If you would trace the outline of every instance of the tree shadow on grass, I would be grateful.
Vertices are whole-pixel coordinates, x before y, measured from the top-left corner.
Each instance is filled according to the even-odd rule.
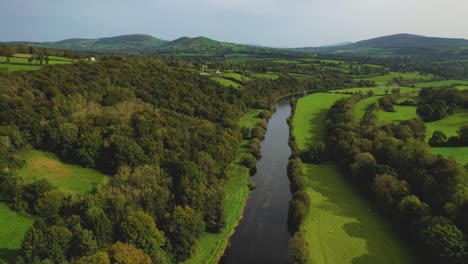
[[[392,232],[398,232],[391,228],[390,224],[384,225],[376,224],[375,218],[382,218],[370,203],[355,190],[356,187],[349,182],[336,168],[331,165],[322,165],[313,168],[311,171],[306,173],[306,185],[322,195],[325,199],[319,202],[311,200],[311,209],[318,208],[331,214],[348,218],[350,219],[340,227],[350,236],[364,240],[366,244],[366,251],[363,255],[355,257],[352,261],[353,264],[390,263],[412,263],[411,256],[408,252],[402,252],[402,250],[408,250],[408,244],[398,238],[398,235],[392,237]]]
[[[323,108],[319,110],[319,111],[313,118],[309,120],[308,128],[309,126],[309,128],[307,132],[311,135],[313,135],[307,138],[306,137],[306,142],[313,142],[322,141],[325,128],[325,124],[327,112],[328,112],[328,108]]]
[[[8,263],[14,263],[15,258],[19,255],[20,251],[20,249],[14,249],[0,248],[0,264],[1,262],[1,261],[5,261]]]

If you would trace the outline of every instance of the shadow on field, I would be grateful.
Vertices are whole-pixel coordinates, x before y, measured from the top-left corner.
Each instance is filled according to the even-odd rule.
[[[0,264],[2,261],[6,261],[7,263],[11,263],[13,262],[20,252],[20,250],[18,249],[14,250],[5,248],[0,248]]]
[[[368,202],[356,191],[354,186],[332,165],[321,165],[306,175],[311,175],[306,181],[307,187],[311,187],[327,199],[315,204],[311,200],[311,210],[315,207],[337,216],[342,216],[348,219],[341,228],[350,236],[365,240],[367,252],[363,252],[352,260],[352,264],[396,263],[408,263],[408,256],[398,248],[407,246],[405,245],[399,245],[399,240],[385,234],[392,233],[391,227],[378,224],[380,216]]]
[[[320,109],[319,113],[315,114],[313,118],[309,120],[309,129],[308,133],[309,133],[314,136],[307,138],[306,137],[306,142],[315,142],[320,141],[322,140],[322,136],[324,132],[325,126],[326,117],[328,110],[328,108],[324,108]]]

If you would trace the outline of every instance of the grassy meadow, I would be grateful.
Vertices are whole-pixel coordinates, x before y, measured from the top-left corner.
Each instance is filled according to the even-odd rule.
[[[445,80],[443,81],[438,81],[421,83],[417,83],[413,84],[415,88],[434,87],[440,87],[452,85],[468,85],[468,80]]]
[[[303,149],[308,141],[320,141],[323,137],[326,114],[330,106],[337,100],[347,96],[343,94],[321,93],[316,93],[303,97],[298,100],[295,115],[293,122],[294,128],[294,134],[299,148]]]
[[[372,77],[367,78],[363,78],[363,80],[366,80],[373,81],[378,85],[386,85],[390,82],[395,78],[398,78],[410,80],[416,80],[414,79],[421,80],[429,80],[433,78],[434,76],[430,74],[426,75],[419,74],[418,72],[406,73],[394,72],[390,72],[390,73],[383,75]]]
[[[374,210],[371,204],[356,191],[354,186],[350,184],[334,165],[322,165],[306,164],[303,168],[306,181],[306,190],[310,197],[311,204],[301,228],[304,232],[309,245],[311,263],[379,263],[383,264],[390,263],[416,263],[409,246],[398,236],[396,231]]]
[[[463,166],[468,163],[468,147],[434,147],[436,148],[432,148],[432,152],[436,154],[442,155],[442,156],[453,159]]]
[[[231,80],[225,79],[221,77],[212,77],[211,79],[217,82],[223,86],[229,87],[231,86],[235,88],[239,88],[241,85],[238,83]]]
[[[54,186],[62,190],[79,194],[83,194],[89,192],[97,185],[106,183],[109,177],[95,170],[75,165],[66,164],[60,161],[54,154],[37,150],[31,150],[23,154],[23,157],[26,161],[26,165],[22,168],[18,170],[17,174],[28,182],[36,181],[45,178]]]
[[[371,97],[369,97],[359,101],[356,105],[355,110],[355,115],[357,124],[361,124],[362,120],[363,119],[365,114],[371,105],[378,101],[378,99],[381,97],[375,96]]]
[[[9,208],[5,203],[0,203],[0,226],[8,228],[0,228],[0,263],[2,259],[6,261],[10,258],[14,257],[18,252],[21,246],[22,240],[26,231],[32,226],[35,219],[19,215],[14,211]]]

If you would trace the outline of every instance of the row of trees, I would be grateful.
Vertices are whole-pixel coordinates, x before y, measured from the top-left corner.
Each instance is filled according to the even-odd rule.
[[[375,124],[362,131],[355,122],[354,111],[355,103],[362,98],[356,96],[340,100],[332,106],[327,117],[326,136],[326,144],[332,159],[336,161],[361,191],[374,200],[380,210],[399,226],[403,234],[415,244],[420,244],[429,263],[463,263],[467,257],[467,244],[466,237],[468,229],[468,198],[466,194],[467,178],[466,171],[454,162],[432,154],[424,141],[424,123],[420,120],[410,120],[397,124],[386,125],[379,128]]]

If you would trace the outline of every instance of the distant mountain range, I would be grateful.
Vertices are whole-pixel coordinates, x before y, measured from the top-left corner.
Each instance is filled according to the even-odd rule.
[[[204,37],[198,37],[192,38],[186,37],[182,37],[172,41],[163,40],[149,35],[139,34],[127,35],[94,39],[83,39],[79,38],[67,39],[55,42],[21,42],[41,46],[62,49],[67,49],[83,51],[121,53],[150,54],[190,54],[200,56],[205,55],[237,53],[249,53],[294,52],[317,53],[352,54],[371,55],[375,54],[398,55],[410,53],[433,52],[433,50],[442,47],[449,47],[453,49],[463,46],[468,46],[468,40],[459,38],[444,38],[430,37],[407,34],[398,34],[380,37],[353,43],[347,42],[327,46],[285,49],[221,42]]]

